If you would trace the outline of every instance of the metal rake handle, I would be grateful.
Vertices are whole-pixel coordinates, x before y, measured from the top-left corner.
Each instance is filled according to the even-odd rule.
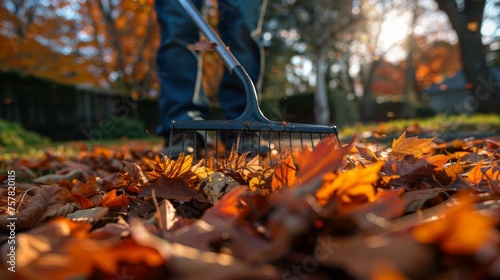
[[[259,107],[257,93],[254,84],[246,71],[243,67],[230,51],[213,29],[203,18],[197,7],[193,4],[191,0],[178,0],[185,10],[208,40],[216,43],[215,50],[219,55],[235,80],[238,82],[245,92],[247,102],[244,111],[240,117],[235,120],[247,121],[264,122],[262,123],[271,122],[263,114]]]

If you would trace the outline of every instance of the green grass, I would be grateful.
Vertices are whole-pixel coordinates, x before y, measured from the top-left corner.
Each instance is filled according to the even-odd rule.
[[[411,132],[411,127],[418,127],[422,134],[463,133],[466,138],[467,133],[478,132],[498,132],[500,135],[500,115],[478,115],[459,115],[449,116],[439,115],[431,118],[423,119],[402,119],[377,123],[361,124],[339,128],[339,136],[344,139],[352,137],[356,132],[363,138],[367,138],[371,136],[375,133],[386,135],[394,134],[399,135],[405,131]],[[42,156],[48,149],[54,153],[64,155],[69,158],[78,154],[78,145],[85,144],[89,150],[91,147],[90,141],[81,141],[51,142],[42,137],[40,141],[29,141],[25,142],[21,145],[13,145],[0,148],[0,161],[5,160],[9,160],[23,157],[34,158]],[[147,142],[152,145],[161,146],[163,139],[157,136],[149,136],[148,138],[137,140],[126,140],[117,138],[113,139],[105,139],[97,143],[101,146],[112,149],[133,141]],[[19,131],[25,133],[19,127],[15,126],[14,131]],[[32,136],[28,131],[28,135]]]
[[[474,115],[456,115],[450,116],[438,115],[434,117],[425,119],[401,119],[379,123],[361,124],[339,128],[339,135],[344,138],[352,137],[356,133],[361,134],[363,133],[368,134],[376,132],[382,134],[400,134],[413,128],[419,128],[421,134],[458,133],[483,132],[500,132],[500,115],[496,114],[478,114]]]

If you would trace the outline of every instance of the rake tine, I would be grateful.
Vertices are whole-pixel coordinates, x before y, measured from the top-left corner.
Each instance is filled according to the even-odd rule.
[[[298,134],[300,135],[301,149],[303,150],[304,149],[303,134],[302,133]]]
[[[183,131],[181,145],[182,143],[182,150],[184,150],[185,146],[185,133],[187,132]]]
[[[281,157],[282,154],[281,139],[281,134],[282,133],[278,132],[278,150]]]
[[[171,149],[173,142],[173,130],[171,130],[169,140],[168,157],[171,158],[171,153],[172,155],[171,150],[173,149]]]
[[[197,158],[196,152],[197,142],[196,131],[195,129],[193,133],[194,137],[194,148],[195,150],[193,152],[193,161],[196,162]]]
[[[205,163],[208,167],[208,132],[206,129],[204,134],[205,144],[204,142],[205,149]]]
[[[271,131],[268,132],[269,136],[269,145],[271,145],[272,141],[272,136]],[[272,152],[270,156],[269,157],[269,161],[271,167],[272,165]]]
[[[216,145],[215,150],[215,159],[217,166],[218,164],[218,158],[219,142],[219,136],[217,132],[215,135],[215,141]]]

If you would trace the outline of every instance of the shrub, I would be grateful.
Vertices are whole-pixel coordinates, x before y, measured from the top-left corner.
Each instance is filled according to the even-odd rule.
[[[114,139],[123,137],[132,138],[143,138],[148,136],[146,129],[145,124],[139,120],[131,118],[125,118],[113,117],[111,120],[112,125],[112,129],[110,129],[109,133],[104,134],[104,138],[109,139]]]
[[[20,124],[0,119],[0,145],[7,148],[13,148],[20,149],[35,145],[47,144],[51,141],[46,137],[42,136],[34,132],[25,130]]]

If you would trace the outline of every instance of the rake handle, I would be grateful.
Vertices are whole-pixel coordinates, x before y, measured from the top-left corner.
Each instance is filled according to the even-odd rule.
[[[193,4],[191,0],[178,0],[185,10],[209,41],[216,43],[215,50],[219,55],[230,72],[233,78],[237,81],[244,91],[246,95],[246,105],[244,111],[241,116],[235,120],[249,121],[262,122],[264,123],[270,122],[263,114],[259,107],[257,93],[254,84],[246,71],[243,67],[230,51],[214,30],[203,18],[197,7]]]

